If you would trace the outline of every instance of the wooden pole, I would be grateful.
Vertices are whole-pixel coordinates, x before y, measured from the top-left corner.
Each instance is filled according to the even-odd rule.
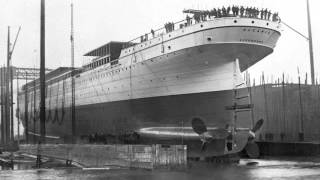
[[[25,81],[26,79],[25,92],[25,116],[24,114],[25,118],[25,139],[27,144],[29,143],[28,132],[29,130],[28,126],[29,128],[28,115],[29,117],[28,112],[28,102],[29,104],[28,99],[28,86],[27,81],[28,77],[28,73],[26,71],[26,76],[24,77],[26,77]]]
[[[73,18],[73,4],[71,4],[71,34],[70,38],[71,42],[71,63],[72,69],[71,76],[72,80],[71,85],[72,86],[71,89],[72,90],[71,95],[72,96],[71,100],[72,100],[71,104],[71,108],[72,132],[72,143],[75,143],[76,132],[75,111],[75,87],[74,70],[74,41]]]
[[[46,130],[45,127],[46,127],[45,122],[46,124],[45,117],[46,119],[45,110],[45,0],[41,0],[41,13],[40,22],[41,20],[40,27],[40,31],[41,29],[40,36],[40,131],[41,137],[40,139],[41,143],[45,143]]]
[[[304,131],[304,127],[303,110],[302,98],[301,89],[301,82],[300,75],[298,76],[298,80],[299,96],[299,101],[300,117],[300,121],[299,136],[299,140],[303,140],[303,138],[301,137]]]
[[[311,82],[313,86],[315,83],[314,71],[314,67],[313,50],[312,33],[311,21],[310,17],[309,0],[305,0],[307,1],[307,9],[308,25],[308,31],[309,43],[309,47],[310,61],[311,77]]]
[[[18,124],[17,129],[18,132],[17,137],[17,142],[19,146],[20,144],[20,116],[19,101],[19,79],[17,76],[17,120]]]
[[[267,95],[265,81],[264,73],[262,73],[262,77],[261,77],[263,88],[264,100],[265,112],[266,124],[266,128],[268,132],[269,130],[269,124],[268,120],[269,122],[268,109]]]
[[[282,111],[283,127],[283,133],[286,133],[287,128],[286,117],[286,101],[285,86],[285,77],[283,72],[282,77]]]
[[[4,108],[4,87],[3,89],[4,85],[4,67],[1,67],[1,73],[0,71],[1,75],[0,79],[1,91],[1,144],[4,145],[5,143],[5,125]]]
[[[10,92],[9,85],[9,80],[10,74],[9,76],[10,60],[10,40],[10,27],[8,27],[8,31],[7,48],[7,65],[5,69],[6,69],[5,79],[6,83],[5,84],[5,112],[6,130],[6,143],[9,143],[12,137],[10,137],[11,133],[10,132],[10,101],[9,90]]]
[[[33,133],[36,134],[36,78],[34,78],[33,83]],[[33,135],[33,143],[36,144],[37,144],[37,140],[35,135]]]
[[[10,128],[11,136],[11,140],[14,141],[14,123],[13,119],[14,115],[13,102],[13,72],[12,68],[11,55],[11,51],[10,53],[10,64],[9,68],[10,78],[9,77],[10,81],[10,118],[11,130]]]

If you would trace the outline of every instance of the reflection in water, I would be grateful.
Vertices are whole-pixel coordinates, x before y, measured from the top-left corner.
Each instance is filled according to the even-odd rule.
[[[142,170],[114,169],[108,170],[83,170],[75,168],[38,169],[20,170],[10,171],[12,170],[6,170],[0,171],[0,179],[26,179],[28,180],[41,179],[111,179],[109,180],[118,179],[149,180],[178,180],[182,179],[191,180],[198,179],[196,180],[207,179],[234,179],[238,180],[263,179],[299,179],[303,178],[312,179],[320,179],[320,163],[311,162],[268,160],[240,160],[242,161],[238,164],[229,165],[200,163],[191,163],[188,169],[184,170],[168,171],[170,170],[152,170],[154,171]]]

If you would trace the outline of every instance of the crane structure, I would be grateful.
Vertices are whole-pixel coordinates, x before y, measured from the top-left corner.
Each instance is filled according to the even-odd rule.
[[[26,82],[30,80],[33,80],[39,78],[40,70],[41,69],[35,68],[30,68],[20,67],[8,66],[11,68],[5,67],[0,67],[0,77],[1,75],[0,82],[0,92],[1,99],[0,97],[1,115],[1,129],[0,127],[1,134],[0,132],[1,137],[0,141],[2,145],[6,145],[14,141],[13,127],[14,127],[13,120],[12,122],[14,112],[13,105],[13,88],[9,88],[13,85],[13,80],[17,80],[17,96],[19,91],[18,82],[20,80],[26,80]],[[53,70],[50,69],[46,69],[46,73],[47,73]],[[18,124],[20,124],[19,120],[19,116],[18,118]],[[17,111],[19,111],[19,107],[17,107]],[[18,137],[20,134],[20,132],[18,132]],[[10,79],[9,83],[6,82]],[[19,112],[16,114],[19,115]]]

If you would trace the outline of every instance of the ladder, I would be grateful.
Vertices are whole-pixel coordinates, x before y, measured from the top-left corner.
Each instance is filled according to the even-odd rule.
[[[244,95],[239,93],[239,91],[245,83],[238,83],[237,79],[238,77],[239,63],[237,58],[234,62],[233,69],[233,105],[229,106],[225,106],[226,110],[232,110],[233,112],[233,116],[231,130],[232,136],[229,137],[231,138],[227,138],[227,147],[228,151],[232,150],[234,145],[235,147],[237,143],[238,142],[235,142],[234,136],[237,132],[238,113],[249,112],[250,114],[251,123],[251,127],[252,129],[254,123],[253,120],[253,106],[251,96],[251,87],[247,80],[246,88],[248,92]],[[239,101],[244,99],[247,99],[248,104],[246,104],[239,102]]]

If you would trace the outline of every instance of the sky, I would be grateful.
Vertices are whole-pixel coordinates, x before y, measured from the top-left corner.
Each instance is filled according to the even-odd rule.
[[[308,35],[306,5],[306,0],[187,0],[46,0],[46,67],[53,69],[62,66],[70,66],[71,62],[70,57],[70,5],[72,1],[74,2],[75,62],[76,66],[81,66],[85,60],[82,55],[95,48],[110,41],[128,41],[148,32],[152,29],[157,29],[167,22],[183,20],[185,16],[181,10],[190,8],[197,9],[211,9],[215,7],[219,7],[231,5],[239,5],[252,6],[260,8],[267,8],[279,13],[282,21],[291,26],[306,36]],[[40,57],[39,49],[40,43],[40,0],[0,0],[0,64],[4,64],[6,60],[7,27],[10,26],[12,42],[20,25],[21,30],[12,58],[12,62],[14,66],[23,67],[39,67]],[[249,72],[253,78],[258,78],[263,71],[267,76],[279,77],[283,73],[288,74],[291,78],[296,79],[298,67],[301,73],[310,73],[308,41],[304,38],[286,27],[282,24],[282,34],[273,53],[250,68]],[[317,9],[320,5],[320,1],[316,0],[310,0],[315,66],[315,73],[318,78],[320,75],[319,69],[320,65],[319,59],[320,53],[320,31],[319,16],[317,16]]]

